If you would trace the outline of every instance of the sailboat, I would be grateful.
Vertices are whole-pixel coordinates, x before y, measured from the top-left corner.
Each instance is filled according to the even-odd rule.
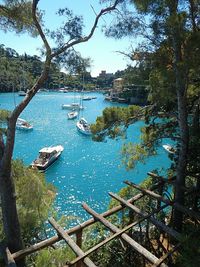
[[[73,103],[71,104],[62,104],[62,109],[73,109],[74,111],[74,109],[78,110],[83,109],[82,105],[81,107],[79,103]]]
[[[91,135],[92,133],[90,127],[90,126],[87,121],[83,116],[82,118],[80,118],[76,124],[77,130],[81,133],[85,135]],[[84,87],[83,85],[82,93],[80,100],[80,105],[84,104],[83,103],[83,91]],[[83,78],[83,83],[84,85],[84,76]]]
[[[74,91],[74,101],[73,99],[74,102],[70,104],[62,104],[62,109],[67,109],[75,111],[73,110],[79,110],[83,109],[83,105],[82,107],[81,103],[75,102],[75,89]]]
[[[78,131],[83,134],[86,135],[91,135],[92,133],[90,127],[90,126],[86,120],[85,118],[81,118],[77,123],[76,126]]]

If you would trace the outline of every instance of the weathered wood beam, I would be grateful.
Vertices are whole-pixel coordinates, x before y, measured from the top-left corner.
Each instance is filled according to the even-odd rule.
[[[150,221],[159,228],[173,237],[177,239],[180,239],[181,235],[176,231],[169,227],[163,223],[157,220],[152,216],[151,216],[147,219]],[[132,210],[139,215],[139,216],[144,217],[148,215],[148,213],[143,211],[137,207],[130,203],[129,203],[125,200],[119,196],[111,192],[109,192],[109,195],[120,202],[124,205]]]
[[[167,203],[172,206],[176,209],[183,213],[188,215],[189,217],[194,218],[197,220],[200,220],[200,213],[196,212],[193,211],[188,209],[181,205],[173,201],[167,200],[169,199],[164,199],[163,197],[152,191],[147,189],[145,189],[129,181],[125,181],[125,183],[136,188],[144,194],[148,195],[156,199],[158,199],[167,204]]]
[[[82,248],[82,239],[83,231],[81,228],[81,230],[76,232],[76,243],[79,248]],[[77,262],[76,267],[82,267],[82,261],[78,261],[78,264]]]
[[[163,182],[164,183],[169,183],[169,184],[174,182],[176,178],[176,176],[169,177],[168,179],[164,178],[163,177],[151,172],[146,173],[153,178],[155,178]]]
[[[0,242],[0,257],[3,262],[4,260],[3,266],[13,267],[17,267],[17,266],[14,259],[13,259],[12,255],[5,242]],[[1,266],[1,262],[0,264]]]
[[[11,267],[17,267],[17,266],[14,259],[13,258],[11,253],[9,249],[8,248],[7,246],[5,250],[6,260],[6,266]]]
[[[163,198],[162,196],[148,189],[145,189],[134,183],[126,180],[126,181],[123,182],[127,184],[127,185],[131,186],[140,191],[145,195],[151,196],[152,197],[169,205],[171,205],[174,203],[168,199]]]
[[[161,257],[158,261],[159,262],[157,262],[150,267],[157,267],[161,265],[161,263],[174,253],[174,252],[178,250],[178,249],[181,245],[181,243],[178,244],[168,252]]]
[[[78,257],[69,263],[68,265],[62,267],[67,267],[72,266],[76,263],[81,260],[85,257],[92,253],[98,249],[112,240],[120,236],[131,228],[132,228],[138,224],[142,222],[149,217],[167,207],[169,205],[165,205],[160,208],[156,210],[151,214],[149,214],[146,216],[130,224],[118,232],[107,238],[90,249],[86,252],[85,251],[85,255],[83,256]]]
[[[26,256],[31,254],[42,249],[52,245],[61,240],[61,237],[57,235],[53,236],[29,247],[18,251],[12,254],[13,258],[16,260],[23,258]],[[87,227],[91,225],[96,222],[95,221],[94,218],[92,218],[88,220],[79,225],[76,226],[65,232],[70,235],[74,234],[78,231]],[[103,218],[104,217],[107,217],[112,215],[117,212],[123,209],[124,207],[123,205],[119,205],[102,213]],[[128,202],[133,203],[143,197],[143,193],[138,193],[138,194],[128,200]],[[151,189],[154,190],[158,188],[162,182],[158,182],[158,183],[152,186]]]
[[[74,252],[79,256],[83,256],[85,254],[73,240],[65,231],[52,217],[51,219],[50,217],[49,222],[54,228],[62,238],[63,239],[64,239]],[[91,267],[97,267],[87,256],[83,261],[86,266]]]
[[[121,238],[125,241],[135,250],[142,255],[150,262],[154,264],[155,263],[159,260],[159,259],[150,252],[145,248],[138,243],[125,233],[124,232],[121,236]],[[97,213],[93,210],[85,203],[82,204],[82,205],[85,210],[90,214],[97,220],[101,222],[105,226],[113,232],[116,233],[120,232],[120,229],[107,220],[101,215]],[[167,266],[164,264],[162,264],[162,267]]]

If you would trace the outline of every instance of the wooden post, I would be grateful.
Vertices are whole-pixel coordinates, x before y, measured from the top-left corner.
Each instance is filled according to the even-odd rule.
[[[49,221],[50,223],[55,229],[58,233],[67,243],[76,254],[76,255],[81,256],[83,256],[85,254],[78,246],[73,240],[64,230],[53,218],[50,218]],[[98,267],[87,257],[83,260],[85,264],[85,265],[89,267]]]
[[[1,242],[0,245],[0,256],[2,257],[2,261],[4,261],[3,265],[1,266],[13,267],[17,267],[15,260],[14,260],[10,251],[4,242]]]
[[[15,262],[9,249],[7,247],[6,249],[6,256],[7,262],[6,263],[8,267],[17,267],[16,263]]]
[[[81,248],[82,246],[82,234],[83,232],[81,228],[80,230],[76,232],[76,244],[79,245],[77,246]],[[76,267],[82,267],[83,265],[82,266],[82,261],[78,261],[80,262],[77,262]]]

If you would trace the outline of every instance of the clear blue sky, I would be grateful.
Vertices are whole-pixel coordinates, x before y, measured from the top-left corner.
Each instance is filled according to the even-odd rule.
[[[126,51],[130,44],[130,40],[126,39],[120,40],[116,40],[105,37],[101,31],[101,25],[99,25],[93,37],[86,43],[75,46],[76,50],[80,51],[83,57],[89,57],[93,60],[91,69],[90,69],[92,76],[97,76],[101,70],[106,70],[107,73],[114,72],[125,69],[128,62],[123,56],[115,51]],[[93,6],[96,12],[100,11],[100,7],[98,4],[98,0],[60,0],[56,1],[50,0],[40,0],[39,5],[40,8],[45,11],[45,22],[47,27],[51,29],[55,29],[60,25],[61,19],[54,14],[58,9],[66,6],[74,11],[74,14],[81,15],[84,17],[85,30],[84,33],[87,34],[95,18],[95,14],[90,5]],[[26,34],[16,35],[14,32],[4,33],[0,30],[1,38],[1,43],[5,44],[6,47],[10,47],[16,50],[20,54],[25,52],[30,55],[37,54],[39,55],[39,48],[41,48],[42,43],[39,38],[31,38]],[[109,16],[104,16],[100,24],[110,20]]]

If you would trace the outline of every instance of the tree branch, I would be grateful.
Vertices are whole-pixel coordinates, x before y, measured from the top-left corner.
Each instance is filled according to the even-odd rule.
[[[39,1],[40,0],[33,0],[32,7],[32,17],[35,25],[42,40],[44,44],[47,51],[47,53],[51,54],[51,49],[49,44],[43,31],[39,22],[38,21],[36,13],[37,5]]]
[[[80,43],[87,42],[93,35],[99,21],[100,17],[112,11],[113,10],[115,10],[117,5],[122,1],[120,0],[115,0],[114,4],[111,6],[101,10],[96,16],[94,23],[90,32],[87,36],[79,38],[80,39],[75,40],[70,43],[64,44],[63,47],[62,47],[53,53],[52,54],[52,58],[57,56],[59,55],[69,48],[75,45]]]

